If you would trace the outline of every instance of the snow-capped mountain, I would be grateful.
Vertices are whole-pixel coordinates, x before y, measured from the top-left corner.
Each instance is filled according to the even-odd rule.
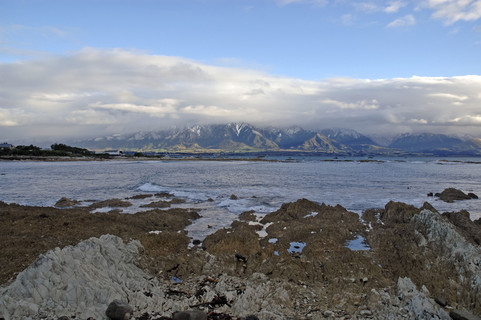
[[[116,149],[136,151],[193,152],[220,152],[283,151],[314,152],[329,154],[342,155],[390,154],[423,153],[471,155],[481,155],[481,139],[477,138],[465,139],[438,134],[431,134],[403,135],[394,140],[388,147],[381,147],[370,138],[358,132],[351,129],[332,128],[317,131],[307,130],[297,126],[286,128],[278,128],[274,127],[262,128],[255,127],[247,123],[237,123],[233,122],[225,124],[203,125],[196,125],[184,128],[177,128],[152,132],[139,132],[128,135],[115,135],[78,142],[76,145],[95,150]]]

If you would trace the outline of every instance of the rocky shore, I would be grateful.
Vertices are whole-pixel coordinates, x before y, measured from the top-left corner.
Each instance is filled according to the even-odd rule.
[[[117,317],[113,311],[117,304],[128,306],[118,319],[402,319],[477,319],[481,312],[481,221],[470,221],[467,211],[439,213],[427,202],[421,209],[399,202],[389,202],[383,209],[367,210],[360,216],[341,207],[315,203],[306,199],[284,204],[277,211],[262,215],[252,211],[243,213],[228,227],[217,230],[203,239],[190,239],[184,227],[202,216],[202,209],[173,207],[182,200],[159,194],[141,213],[123,214],[114,209],[107,212],[95,212],[99,207],[129,206],[129,199],[115,199],[83,206],[74,200],[63,199],[57,203],[58,208],[24,206],[0,203],[0,319],[107,319],[106,309],[112,319]],[[155,195],[136,195],[147,198]]]

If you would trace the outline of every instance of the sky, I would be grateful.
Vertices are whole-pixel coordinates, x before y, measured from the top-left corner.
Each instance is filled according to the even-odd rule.
[[[481,0],[209,0],[0,0],[0,140],[11,142],[60,141],[64,139],[92,137],[212,123],[245,122],[260,126],[287,127],[297,125],[307,129],[350,128],[371,136],[426,132],[481,136]]]

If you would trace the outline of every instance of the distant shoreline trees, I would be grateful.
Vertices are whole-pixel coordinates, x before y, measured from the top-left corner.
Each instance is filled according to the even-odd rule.
[[[0,156],[64,156],[71,157],[86,156],[95,156],[95,153],[86,149],[74,147],[63,144],[55,144],[51,145],[51,149],[41,149],[40,147],[32,145],[21,145],[15,146],[11,148],[4,148],[0,149]]]

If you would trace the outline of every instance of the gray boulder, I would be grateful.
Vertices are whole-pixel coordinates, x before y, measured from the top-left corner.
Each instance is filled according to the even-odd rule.
[[[133,308],[125,302],[117,300],[114,300],[114,301],[110,303],[106,311],[106,315],[112,320],[129,320],[133,312]]]

